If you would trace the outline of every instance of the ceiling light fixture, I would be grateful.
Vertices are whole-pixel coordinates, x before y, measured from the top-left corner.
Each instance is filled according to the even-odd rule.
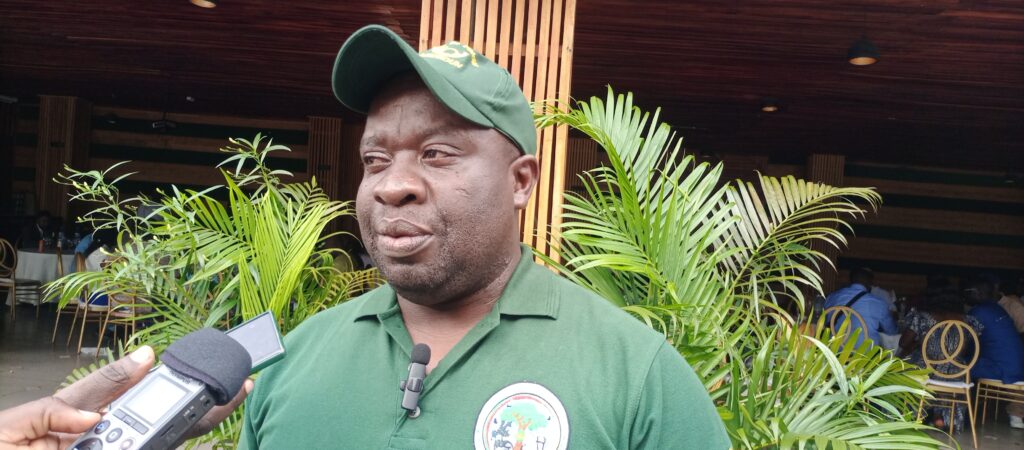
[[[190,0],[191,3],[197,6],[204,8],[215,8],[217,5],[217,0]]]
[[[777,112],[781,109],[779,104],[778,99],[771,97],[767,97],[762,100],[760,108],[762,112],[769,113],[773,113]]]
[[[849,63],[858,66],[863,66],[875,64],[880,56],[879,52],[874,43],[865,36],[857,40],[848,50],[848,59]]]

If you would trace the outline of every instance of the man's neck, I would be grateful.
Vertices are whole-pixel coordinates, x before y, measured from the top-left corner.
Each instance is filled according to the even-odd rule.
[[[427,370],[432,370],[457,343],[484,317],[491,312],[511,278],[522,256],[518,252],[494,279],[482,289],[461,298],[451,300],[438,305],[427,306],[414,303],[397,294],[397,300],[407,329],[414,343],[424,343],[431,347],[432,358]]]

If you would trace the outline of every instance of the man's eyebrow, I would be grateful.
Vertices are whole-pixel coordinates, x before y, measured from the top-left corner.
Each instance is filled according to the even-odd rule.
[[[374,147],[379,146],[381,139],[374,135],[370,135],[362,138],[360,142],[360,147]]]
[[[432,137],[442,135],[462,135],[468,132],[470,130],[467,127],[454,124],[446,124],[435,128],[425,133],[425,137]]]

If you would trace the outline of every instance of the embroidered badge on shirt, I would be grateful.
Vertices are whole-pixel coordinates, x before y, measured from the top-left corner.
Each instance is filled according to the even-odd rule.
[[[569,436],[569,422],[563,405],[557,396],[545,387],[534,383],[524,382],[510,385],[500,390],[489,398],[479,413],[474,430],[475,450],[566,450]]]

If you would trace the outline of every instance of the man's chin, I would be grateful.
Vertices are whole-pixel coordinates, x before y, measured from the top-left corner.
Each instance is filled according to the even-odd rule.
[[[405,297],[413,296],[418,297],[438,292],[443,285],[444,274],[425,267],[421,264],[384,263],[378,266],[382,275],[394,289]]]

